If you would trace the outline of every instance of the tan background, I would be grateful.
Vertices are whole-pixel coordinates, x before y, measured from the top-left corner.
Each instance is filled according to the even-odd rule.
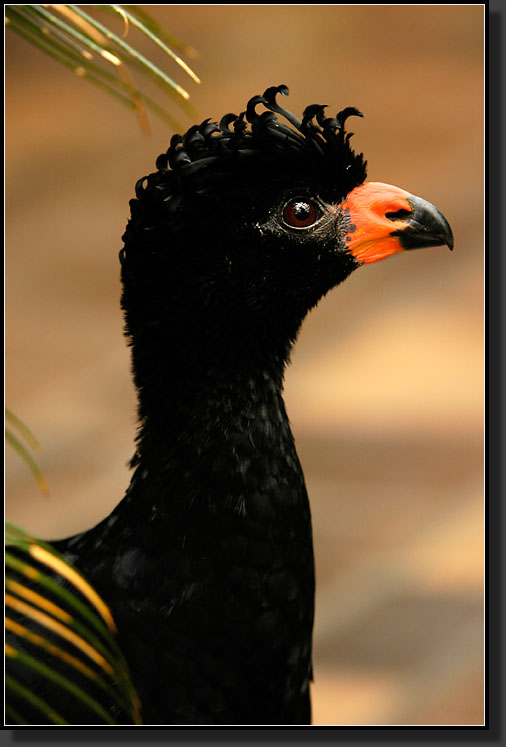
[[[287,82],[292,92],[287,107],[298,114],[309,103],[327,103],[331,114],[350,104],[362,109],[367,118],[353,121],[354,146],[367,154],[370,179],[393,183],[434,202],[446,215],[455,233],[455,252],[442,248],[407,253],[362,269],[323,301],[305,322],[286,381],[286,399],[312,502],[317,568],[314,712],[318,724],[481,724],[483,717],[482,642],[483,360],[483,6],[257,6],[146,6],[170,31],[200,49],[200,59],[194,64],[204,83],[197,88],[147,44],[142,47],[189,89],[200,119],[242,110],[248,98],[271,85]],[[6,31],[7,256],[6,261],[7,403],[29,424],[45,448],[40,460],[52,493],[43,499],[18,456],[7,451],[8,517],[40,535],[53,538],[91,526],[116,505],[130,479],[126,466],[135,432],[134,397],[119,307],[118,254],[135,180],[153,170],[155,157],[167,147],[170,131],[155,121],[150,137],[143,137],[133,114]],[[168,103],[185,128],[193,122]]]

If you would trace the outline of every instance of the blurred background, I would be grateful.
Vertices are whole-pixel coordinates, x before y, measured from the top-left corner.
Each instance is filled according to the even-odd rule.
[[[354,148],[366,154],[369,180],[392,183],[434,202],[449,220],[455,234],[455,252],[440,247],[407,253],[362,268],[324,300],[305,322],[286,379],[286,400],[312,504],[317,574],[313,701],[314,723],[342,725],[469,725],[483,723],[483,6],[477,5],[221,5],[143,6],[173,34],[200,50],[200,58],[192,63],[203,82],[197,87],[139,36],[129,39],[187,88],[200,120],[242,110],[249,98],[271,85],[287,83],[291,96],[282,103],[298,115],[310,103],[328,104],[330,115],[349,105],[364,111],[364,120],[353,120]],[[118,254],[136,179],[154,170],[155,157],[167,148],[171,131],[151,117],[152,133],[144,136],[133,114],[6,30],[6,398],[8,406],[30,426],[44,448],[39,460],[51,493],[43,498],[22,460],[8,448],[6,456],[7,518],[38,535],[52,539],[91,527],[116,505],[128,484],[135,429],[135,395],[131,381],[129,355],[122,336]],[[194,122],[167,100],[167,108],[186,129]]]

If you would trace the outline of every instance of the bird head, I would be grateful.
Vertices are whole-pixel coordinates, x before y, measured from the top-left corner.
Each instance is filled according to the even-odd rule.
[[[293,341],[304,316],[325,294],[361,265],[374,262],[400,251],[446,243],[451,250],[454,241],[448,222],[434,205],[402,189],[382,183],[366,182],[366,161],[352,150],[346,124],[351,116],[363,116],[356,108],[347,108],[328,118],[322,105],[307,106],[301,120],[280,106],[277,97],[288,94],[287,86],[278,86],[252,98],[239,116],[227,114],[217,123],[207,120],[172,138],[169,149],[156,160],[157,171],[138,182],[121,255],[127,329],[133,338],[137,328],[178,329],[182,335],[194,334],[223,353],[222,339],[228,348],[265,340]]]

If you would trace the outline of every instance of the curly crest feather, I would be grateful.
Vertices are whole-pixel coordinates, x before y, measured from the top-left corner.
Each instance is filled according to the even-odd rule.
[[[276,155],[285,162],[301,159],[303,165],[313,164],[320,173],[339,168],[353,171],[352,180],[354,185],[365,180],[365,164],[362,154],[355,154],[349,144],[351,133],[345,133],[345,122],[351,116],[364,116],[355,108],[349,107],[337,113],[335,117],[325,117],[325,105],[311,105],[305,108],[301,121],[277,102],[277,95],[288,95],[288,88],[284,85],[268,88],[262,96],[257,95],[250,99],[244,112],[239,115],[228,113],[217,123],[206,119],[199,125],[194,125],[183,135],[174,135],[167,151],[159,156],[156,162],[157,170],[165,175],[170,170],[185,176],[227,159],[243,160],[249,157],[265,154],[271,156]],[[137,196],[154,186],[152,176],[138,181]],[[259,113],[256,108],[262,104],[267,111]]]

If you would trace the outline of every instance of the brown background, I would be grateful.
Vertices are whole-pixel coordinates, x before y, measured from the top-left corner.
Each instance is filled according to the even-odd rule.
[[[170,31],[199,49],[201,58],[194,64],[204,83],[195,85],[133,32],[130,37],[189,89],[200,120],[242,110],[248,98],[274,84],[287,83],[292,91],[287,107],[299,114],[310,103],[328,103],[330,114],[350,104],[361,109],[367,118],[353,121],[354,146],[367,154],[370,180],[393,183],[434,202],[450,221],[456,238],[453,255],[443,248],[407,253],[364,268],[326,298],[305,322],[286,381],[286,399],[312,502],[317,568],[317,612],[315,630],[314,720],[320,724],[481,724],[483,718],[482,639],[483,520],[483,6],[376,6],[175,6],[146,6]],[[167,147],[170,131],[152,119],[152,135],[144,137],[133,114],[6,31],[7,256],[6,260],[7,404],[31,426],[45,449],[39,460],[50,486],[50,497],[42,498],[21,459],[7,451],[8,517],[40,535],[53,538],[91,526],[116,505],[130,479],[125,465],[133,450],[135,402],[119,307],[118,254],[135,180],[153,170],[155,157]],[[187,127],[193,122],[170,103],[166,106]]]

